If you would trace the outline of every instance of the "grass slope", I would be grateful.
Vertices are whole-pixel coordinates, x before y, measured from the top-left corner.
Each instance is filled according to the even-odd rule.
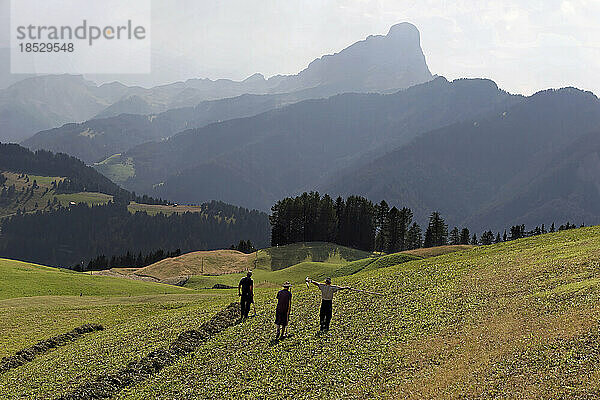
[[[132,158],[121,159],[121,154],[116,154],[98,163],[94,164],[94,166],[97,170],[117,184],[121,184],[135,175],[135,169]]]
[[[227,330],[145,382],[118,393],[117,399],[175,398],[198,399],[247,399],[296,398],[300,399],[429,398],[548,398],[595,398],[600,388],[600,361],[598,321],[600,317],[600,226],[544,235],[355,273],[351,276],[336,278],[334,283],[378,291],[386,296],[371,296],[349,291],[336,294],[331,331],[324,335],[317,334],[319,298],[317,289],[295,286],[289,338],[278,343],[272,341],[276,289],[257,289],[256,304],[260,315]],[[0,398],[54,398],[106,370],[110,372],[144,356],[151,349],[174,340],[177,332],[199,323],[211,311],[237,297],[205,291],[214,298],[172,302],[161,309],[153,302],[149,313],[133,310],[130,317],[106,317],[96,308],[98,322],[113,318],[106,331],[95,333],[0,376]],[[7,327],[12,317],[44,324],[68,325],[67,311],[55,314],[48,304],[23,304],[2,309],[2,303],[35,299],[0,300],[0,329],[13,336],[12,347],[25,345],[24,333],[13,335],[13,329],[26,330],[21,322]]]
[[[233,250],[215,250],[213,251],[199,251],[185,254],[177,257],[165,259],[140,269],[134,271],[135,274],[141,276],[150,276],[162,280],[170,278],[192,275],[209,274],[221,274],[246,270],[252,267],[255,254],[247,254]]]
[[[303,262],[290,267],[275,271],[269,271],[260,269],[254,270],[253,279],[256,287],[278,287],[287,280],[294,284],[303,284],[307,276],[317,279],[332,276],[334,272],[341,268],[339,264],[326,263],[320,262]],[[217,284],[222,284],[237,287],[240,280],[246,274],[242,272],[215,276],[197,275],[191,277],[184,287],[197,289],[210,288]]]
[[[18,297],[43,296],[116,296],[143,295],[173,293],[187,293],[186,289],[166,285],[79,273],[70,270],[48,267],[12,260],[0,259],[0,300]]]
[[[596,227],[548,235],[465,251],[356,274],[338,282],[384,292],[386,297],[372,297],[350,292],[339,293],[335,301],[332,331],[324,336],[316,335],[319,297],[315,289],[294,290],[294,306],[290,331],[294,335],[278,344],[269,342],[273,335],[271,312],[226,331],[219,340],[208,343],[194,355],[163,371],[156,378],[116,397],[122,399],[141,399],[149,396],[199,398],[572,398],[592,398],[599,389],[600,355],[598,351],[600,252],[600,228]],[[270,310],[274,307],[273,292],[256,299],[259,305]],[[201,388],[193,383],[203,381]]]
[[[8,187],[14,185],[17,192],[15,196],[8,200],[0,202],[0,218],[15,214],[19,210],[25,210],[25,212],[48,211],[55,209],[59,206],[67,206],[72,202],[93,205],[105,204],[112,200],[113,196],[101,193],[95,193],[87,192],[64,194],[66,193],[59,193],[51,187],[53,182],[57,183],[65,179],[61,177],[54,177],[30,175],[19,176],[23,174],[0,171],[7,179],[3,186]],[[38,185],[34,189],[34,181]]]
[[[184,254],[178,257],[166,259],[135,271],[136,275],[149,276],[162,280],[175,277],[197,275],[213,275],[251,270],[277,271],[304,262],[316,262],[339,265],[352,261],[369,257],[370,253],[345,247],[330,243],[316,242],[309,242],[269,248],[250,254],[245,254],[237,251],[229,250],[201,251]]]

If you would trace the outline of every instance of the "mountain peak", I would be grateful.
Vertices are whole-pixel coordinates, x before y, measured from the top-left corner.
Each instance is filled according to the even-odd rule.
[[[420,33],[414,25],[407,22],[403,22],[392,26],[386,36],[381,35],[369,36],[365,40],[358,41],[337,53],[323,56],[311,62],[306,69],[300,72],[292,82],[284,82],[278,87],[278,91],[286,91],[297,90],[298,84],[305,89],[322,85],[337,89],[337,93],[354,91],[359,92],[376,92],[407,88],[414,85],[430,81],[433,77],[427,66],[425,58],[420,45]]]
[[[252,75],[242,81],[247,83],[250,82],[260,82],[265,81],[265,78],[263,74],[259,73],[256,73]]]
[[[387,37],[393,37],[397,36],[406,37],[412,36],[417,38],[417,40],[420,40],[420,32],[416,26],[408,22],[401,22],[390,27],[388,32]]]

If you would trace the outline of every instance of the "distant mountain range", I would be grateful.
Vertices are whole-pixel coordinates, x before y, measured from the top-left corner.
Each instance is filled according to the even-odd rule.
[[[59,75],[53,76],[31,77],[13,84],[4,90],[0,90],[0,141],[7,142],[18,142],[32,135],[39,130],[61,125],[68,122],[86,120],[116,101],[125,94],[127,87],[116,83],[97,86],[79,76]]]
[[[70,154],[90,164],[104,159],[112,155],[126,151],[137,145],[147,142],[165,139],[183,130],[205,126],[211,123],[236,118],[254,115],[311,97],[312,89],[288,94],[260,95],[246,94],[236,97],[202,102],[196,106],[172,109],[161,113],[149,115],[127,114],[103,118],[97,118],[81,123],[72,123],[56,128],[39,132],[21,143],[31,149],[43,149]]]
[[[465,225],[477,231],[485,229],[501,230],[513,224],[572,223],[599,224],[600,218],[600,102],[595,95],[572,88],[544,91],[529,97],[509,95],[489,80],[459,80],[452,82],[439,77],[433,81],[391,94],[347,94],[319,100],[308,100],[255,116],[222,122],[178,134],[165,141],[140,145],[98,167],[108,175],[129,166],[130,174],[120,176],[128,189],[182,202],[197,202],[214,199],[267,210],[274,201],[284,196],[315,189],[333,196],[356,194],[378,201],[384,199],[394,205],[411,207],[418,221],[424,221],[431,210],[439,210],[451,225]]]
[[[494,82],[487,80],[461,80],[450,82],[443,78],[391,94],[346,94],[319,100],[309,100],[251,117],[231,120],[180,133],[165,141],[141,145],[97,167],[104,173],[115,178],[111,171],[122,171],[128,165],[133,166],[131,173],[119,182],[132,190],[154,194],[181,202],[192,202],[217,199],[254,208],[268,210],[274,201],[285,195],[314,187],[338,171],[365,163],[395,147],[408,143],[420,134],[485,113],[503,111],[522,99],[499,90]]]
[[[346,92],[380,92],[393,91],[431,80],[432,76],[427,66],[420,44],[419,32],[412,24],[402,23],[392,27],[386,36],[371,36],[333,55],[327,55],[310,63],[308,67],[296,75],[279,75],[266,79],[261,74],[256,74],[242,81],[195,79],[152,88],[130,87],[115,83],[98,86],[78,76],[46,76],[29,78],[0,91],[0,141],[21,141],[40,131],[55,128],[69,122],[74,123],[85,121],[95,117],[101,118],[117,116],[124,113],[135,114],[153,114],[176,108],[195,106],[204,101],[215,100],[249,94],[276,94],[295,93],[290,99],[300,100],[325,97]],[[44,132],[45,140],[35,140],[36,146],[57,151],[69,151],[48,138],[55,134],[62,140],[62,131],[54,131],[49,135]],[[84,134],[90,141],[90,146],[102,146],[95,143],[94,136]],[[107,134],[119,133],[119,127],[111,122],[115,129]],[[156,140],[155,135],[150,135],[143,140]],[[100,142],[110,142],[110,138],[101,138]],[[131,128],[131,119],[125,123]],[[72,125],[65,130],[73,130]]]
[[[422,220],[430,210],[440,210],[450,224],[464,224],[477,230],[488,229],[501,229],[514,224],[532,225],[570,222],[592,224],[600,224],[600,101],[591,93],[570,88],[540,92],[500,112],[485,114],[425,134],[410,143],[373,160],[367,164],[351,168],[333,177],[319,188],[333,194],[362,194],[374,199],[385,199],[393,204],[403,204],[412,208],[416,217]]]
[[[397,24],[384,36],[371,36],[335,54],[317,59],[297,75],[265,78],[258,73],[242,81],[196,79],[148,89],[114,84],[98,86],[73,76],[29,78],[0,92],[0,128],[0,132],[21,136],[36,129],[43,130],[22,143],[28,147],[64,152],[77,156],[129,190],[188,204],[216,200],[267,211],[277,199],[307,190],[318,190],[334,196],[356,194],[410,208],[421,223],[433,209],[440,211],[450,225],[467,226],[478,232],[484,229],[502,230],[512,224],[600,223],[600,102],[595,95],[572,88],[544,91],[528,97],[509,94],[487,79],[462,79],[451,81],[431,75],[419,43],[419,32],[411,24]],[[61,121],[73,122],[52,130]]]

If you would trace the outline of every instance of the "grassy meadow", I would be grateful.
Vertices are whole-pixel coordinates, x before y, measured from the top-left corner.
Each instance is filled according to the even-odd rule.
[[[490,246],[482,246],[427,258],[409,259],[405,253],[323,266],[311,261],[298,266],[264,273],[279,273],[278,280],[293,280],[325,273],[333,275],[335,283],[384,293],[383,297],[348,291],[336,293],[331,331],[318,334],[319,292],[302,284],[294,286],[288,338],[274,342],[274,297],[278,288],[258,287],[255,300],[258,315],[223,332],[145,381],[117,393],[116,399],[288,399],[363,399],[367,398],[450,399],[595,398],[600,390],[600,336],[598,322],[600,315],[600,226],[553,233]],[[183,330],[192,329],[237,297],[234,290],[196,290],[173,288],[182,292],[167,294],[142,294],[145,288],[164,286],[123,279],[126,284],[140,288],[136,295],[11,297],[0,301],[0,329],[7,334],[2,347],[5,355],[56,332],[66,331],[84,322],[103,323],[106,331],[93,333],[0,376],[0,399],[56,398],[101,373],[113,371],[170,342]],[[343,277],[341,270],[352,273]]]
[[[177,277],[190,276],[196,281],[203,279],[207,282],[222,283],[227,284],[233,280],[239,281],[239,273],[234,277],[221,275],[250,270],[255,270],[255,277],[259,282],[280,279],[281,274],[269,274],[274,272],[304,263],[308,263],[320,270],[332,272],[348,262],[369,258],[370,253],[330,243],[318,242],[308,242],[268,248],[249,254],[233,250],[224,250],[202,251],[187,253],[177,257],[165,259],[146,267],[137,270],[129,269],[125,270],[115,269],[119,272],[130,274],[134,273],[140,276],[147,276],[161,280]],[[293,276],[295,269],[287,271]]]
[[[0,172],[0,174],[4,175],[7,179],[3,186],[9,187],[13,184],[18,193],[17,197],[10,202],[5,204],[0,204],[0,218],[9,216],[15,214],[19,209],[29,213],[39,211],[51,211],[59,206],[69,206],[70,202],[81,203],[85,203],[89,205],[96,205],[105,204],[112,200],[112,196],[101,193],[84,192],[78,193],[58,193],[52,186],[53,182],[59,183],[65,178],[59,177],[53,177],[30,175],[25,175],[9,172]],[[31,194],[21,193],[22,190],[28,191],[33,188]],[[38,185],[34,188],[34,182]]]
[[[135,167],[132,158],[122,159],[121,154],[116,154],[94,165],[97,170],[119,185],[135,175]]]

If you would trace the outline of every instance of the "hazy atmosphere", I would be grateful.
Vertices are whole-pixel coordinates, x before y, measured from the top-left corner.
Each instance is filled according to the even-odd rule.
[[[600,72],[600,0],[0,0],[0,400],[286,399],[319,400],[408,399],[598,399],[600,392]]]
[[[492,79],[501,87],[512,92],[530,94],[543,88],[570,86],[600,92],[600,27],[597,22],[600,14],[600,2],[589,0],[509,0],[505,1],[371,0],[280,1],[272,0],[249,1],[245,0],[214,1],[180,0],[153,0],[153,44],[152,76],[92,76],[98,83],[117,79],[125,83],[149,86],[193,78],[226,78],[241,80],[258,71],[267,77],[278,74],[295,74],[321,55],[333,53],[371,34],[385,34],[392,24],[406,21],[415,24],[421,32],[422,46],[432,73],[452,79],[460,77],[484,77]],[[1,10],[0,26],[4,29],[0,47],[7,47],[9,0],[0,0]]]

